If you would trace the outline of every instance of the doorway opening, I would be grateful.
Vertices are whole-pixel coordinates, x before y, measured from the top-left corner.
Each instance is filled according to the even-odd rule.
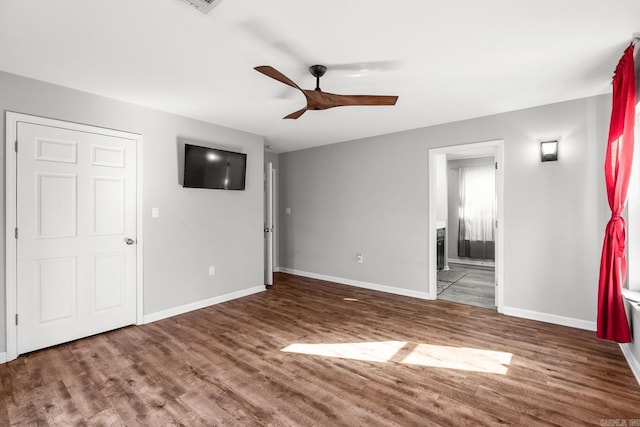
[[[504,290],[503,281],[503,235],[502,231],[503,201],[503,140],[435,148],[429,150],[429,292],[432,299],[442,299],[489,308],[502,312]]]

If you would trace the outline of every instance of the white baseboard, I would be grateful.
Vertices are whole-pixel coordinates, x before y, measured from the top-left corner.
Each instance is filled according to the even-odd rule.
[[[257,286],[254,287],[211,298],[187,304],[150,314],[144,315],[143,323],[146,324],[167,318],[203,308],[221,303],[246,296],[265,291],[265,286]]]
[[[635,377],[639,385],[640,383],[640,362],[633,352],[631,350],[632,343],[619,344],[619,345],[623,354]]]
[[[2,352],[1,354],[0,352],[0,363],[2,363],[2,364],[7,362],[7,356],[6,352]]]
[[[504,306],[502,313],[506,315],[549,323],[581,329],[592,331],[596,331],[596,322],[586,321],[584,320],[550,314],[511,307]]]
[[[483,267],[490,268],[495,268],[495,261],[486,261],[468,258],[467,259],[453,258],[447,258],[447,264],[449,263],[463,265],[467,265]]]
[[[433,299],[428,292],[423,292],[377,284],[331,276],[308,272],[292,269],[280,267],[278,271],[282,272],[305,277],[322,280],[368,289],[378,291],[399,295],[423,299],[431,300]]]

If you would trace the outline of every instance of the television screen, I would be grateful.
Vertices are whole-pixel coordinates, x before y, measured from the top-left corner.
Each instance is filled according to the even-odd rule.
[[[183,187],[231,190],[245,190],[246,163],[246,154],[186,144],[185,145],[185,154]]]

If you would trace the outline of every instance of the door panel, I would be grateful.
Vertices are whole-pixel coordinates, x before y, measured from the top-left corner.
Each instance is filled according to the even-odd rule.
[[[36,300],[38,304],[37,310],[38,318],[37,325],[41,326],[47,323],[68,321],[74,319],[77,315],[76,296],[77,292],[77,278],[76,257],[64,257],[62,258],[55,258],[36,260],[36,279],[37,295]]]
[[[40,138],[36,138],[36,160],[69,163],[76,163],[77,149],[77,144],[73,141],[65,141]]]
[[[17,129],[19,147],[17,157],[17,311],[19,318],[17,329],[17,349],[19,354],[136,323],[136,246],[125,244],[125,238],[136,238],[136,145],[135,140],[50,126],[19,122]]]
[[[94,267],[92,280],[93,290],[93,299],[94,313],[105,310],[122,308],[124,290],[126,285],[124,281],[125,273],[124,269],[125,261],[123,254],[119,253],[99,255],[94,257]]]
[[[77,232],[77,223],[76,218],[77,206],[76,175],[52,174],[46,174],[36,173],[36,180],[37,184],[36,191],[37,204],[36,208],[37,238],[52,238],[75,237]]]
[[[124,229],[125,186],[122,178],[100,177],[91,177],[91,200],[92,235],[123,235]]]
[[[111,147],[91,146],[92,156],[92,165],[97,166],[112,167],[116,167],[121,168],[125,167],[124,158],[124,150],[120,148],[115,147]]]

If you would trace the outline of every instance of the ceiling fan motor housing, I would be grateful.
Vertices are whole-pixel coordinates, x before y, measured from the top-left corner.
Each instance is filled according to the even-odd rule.
[[[321,91],[319,84],[320,78],[321,77],[326,73],[327,67],[322,65],[313,65],[309,67],[310,74],[311,73],[315,78],[316,76],[316,86],[315,91]]]
[[[321,77],[326,73],[327,69],[327,67],[323,65],[313,65],[309,67],[309,70],[314,77]]]

